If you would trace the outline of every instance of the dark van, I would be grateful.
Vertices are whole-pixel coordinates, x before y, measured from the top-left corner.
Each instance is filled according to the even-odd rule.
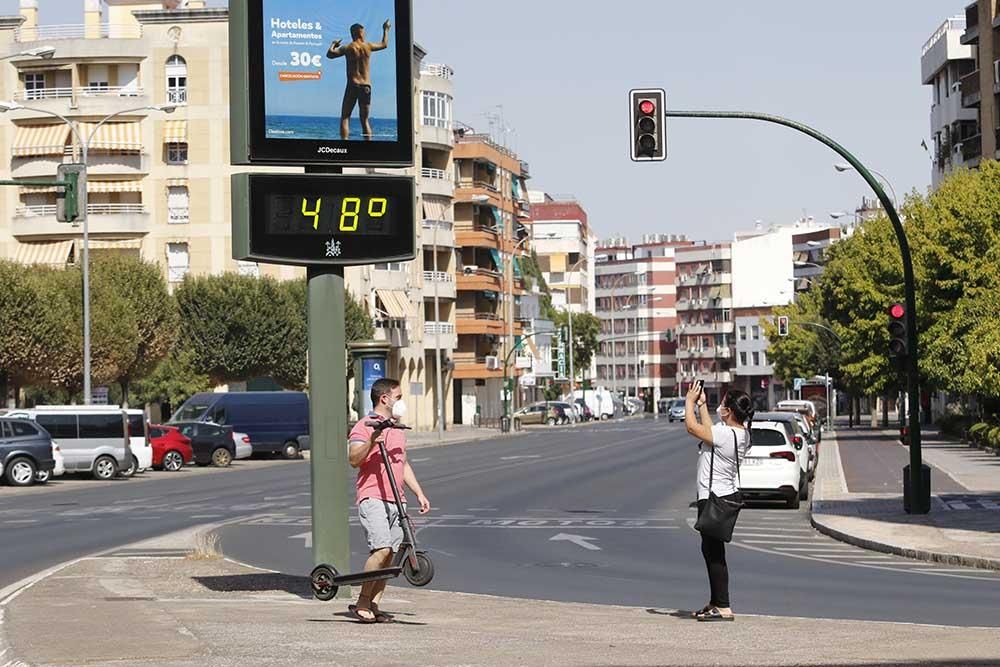
[[[169,424],[197,421],[232,427],[233,431],[248,434],[255,453],[280,453],[286,459],[297,458],[301,450],[309,448],[309,407],[307,394],[300,392],[237,392],[233,393],[201,393],[191,396],[171,417]]]

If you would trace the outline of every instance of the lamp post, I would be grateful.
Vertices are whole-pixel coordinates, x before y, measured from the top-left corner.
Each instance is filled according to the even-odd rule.
[[[83,241],[81,257],[82,267],[83,295],[83,382],[84,404],[89,405],[92,399],[91,390],[91,339],[89,269],[89,229],[88,216],[84,207],[82,219],[82,237]],[[81,146],[81,155],[85,176],[88,159],[89,145],[102,125],[119,115],[149,110],[171,113],[177,108],[175,104],[149,105],[121,110],[105,117],[98,122],[84,140],[77,123],[54,111],[21,105],[15,102],[0,101],[0,113],[17,110],[24,110],[49,115],[60,119],[70,127],[76,141]],[[87,201],[85,195],[82,201]]]
[[[868,168],[869,171],[880,179],[882,183],[886,185],[891,192],[892,200],[894,204],[898,201],[895,191],[890,181],[882,174],[874,169]],[[855,167],[846,163],[837,163],[833,165],[835,170],[840,173],[851,171],[856,171]]]
[[[507,296],[508,300],[508,332],[507,357],[515,349],[513,329],[514,325],[514,309],[513,264],[515,255],[519,248],[525,243],[530,241],[531,236],[526,236],[514,245],[511,250],[509,265],[507,268],[508,288]],[[504,386],[504,414],[509,420],[510,416],[510,411],[513,395],[513,388],[514,382],[510,381],[510,387]]]

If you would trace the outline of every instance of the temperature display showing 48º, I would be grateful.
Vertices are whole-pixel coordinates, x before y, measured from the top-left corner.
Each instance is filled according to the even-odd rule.
[[[359,195],[285,194],[274,194],[267,198],[267,233],[286,235],[316,234],[329,237],[354,234],[379,236],[394,234],[397,219],[393,198],[389,196]]]

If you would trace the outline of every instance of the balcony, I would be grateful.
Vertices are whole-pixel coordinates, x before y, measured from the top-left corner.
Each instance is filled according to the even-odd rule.
[[[498,207],[502,204],[499,189],[492,183],[487,181],[476,179],[462,179],[458,184],[459,192],[456,193],[456,199],[461,202],[466,203],[476,203],[492,205]]]
[[[678,330],[679,335],[706,335],[732,333],[734,332],[734,322],[713,322],[711,323],[683,324],[679,325]]]
[[[496,228],[466,223],[456,223],[456,231],[455,236],[457,245],[463,247],[480,247],[485,248],[500,249],[502,244],[500,237],[494,229]]]
[[[64,115],[70,114],[103,117],[126,109],[141,107],[152,103],[145,89],[133,86],[85,86],[81,87],[48,88],[29,90],[17,90],[14,94],[14,101],[39,109]],[[13,111],[10,116],[14,119],[45,117],[49,114],[40,114],[29,109]],[[145,115],[146,111],[136,111],[136,115]]]
[[[150,229],[149,215],[144,206],[138,203],[122,204],[91,203],[87,208],[90,235],[117,235],[134,236],[148,233]],[[15,210],[11,226],[11,234],[20,239],[53,239],[71,236],[78,236],[80,232],[80,224],[63,223],[56,220],[57,205],[44,205],[19,206]]]
[[[676,309],[678,312],[683,311],[721,309],[732,309],[732,299],[728,297],[723,297],[713,298],[706,297],[698,299],[686,299],[678,300],[676,304]]]
[[[960,79],[961,97],[963,107],[971,107],[980,104],[981,100],[980,71],[978,69]]]
[[[395,348],[404,348],[410,346],[409,334],[406,320],[396,319],[375,319],[373,323],[375,330],[374,340],[385,343]]]
[[[449,198],[454,197],[455,191],[454,182],[449,172],[444,170],[425,167],[421,169],[421,175],[420,186],[423,194],[439,196]]]
[[[136,152],[99,152],[91,151],[88,156],[88,174],[91,178],[105,176],[137,176],[148,174],[150,170],[151,158],[148,153]],[[13,156],[11,160],[11,174],[13,178],[50,178],[55,174],[59,164],[72,163],[80,159],[73,156],[72,148],[67,146],[64,155]]]
[[[426,219],[422,221],[422,239],[423,245],[427,248],[433,248],[435,245],[453,249],[456,245],[456,236],[453,222],[441,220],[430,220]]]
[[[453,377],[457,379],[481,379],[496,378],[498,379],[503,377],[503,370],[502,366],[495,370],[487,370],[486,356],[480,356],[473,352],[455,352],[452,357],[455,365]]]
[[[968,163],[978,161],[982,156],[982,136],[978,134],[974,136],[966,139],[961,144],[961,149],[963,160]]]
[[[728,359],[734,355],[730,347],[717,346],[719,347],[692,348],[684,349],[679,347],[676,351],[676,358],[680,360],[683,359]]]
[[[522,177],[527,179],[531,178],[530,165],[527,161],[521,160],[520,163],[520,171]]]
[[[457,346],[457,337],[455,325],[448,322],[436,322],[430,321],[424,323],[424,335],[423,340],[425,349],[429,349],[454,350]]]
[[[457,334],[462,335],[503,335],[505,330],[505,323],[498,313],[465,311],[459,310],[456,317],[457,327]]]
[[[454,145],[454,133],[450,122],[424,117],[419,132],[420,141],[424,144],[428,144],[433,148],[450,151]]]
[[[456,290],[456,286],[453,274],[446,272],[425,271],[423,274],[424,285],[423,290],[424,299],[433,300],[436,294],[438,298],[451,299],[455,299],[457,295]]]
[[[449,81],[454,75],[454,71],[449,65],[428,63],[422,65],[420,70],[421,76],[425,76],[441,78]]]
[[[706,273],[686,275],[678,277],[678,285],[683,286],[712,285],[732,284],[732,274],[728,272],[713,272],[711,273]]]
[[[480,268],[474,268],[467,266],[457,275],[457,284],[459,290],[471,291],[491,291],[499,293],[504,292],[503,280],[503,276],[498,272]]]
[[[14,38],[16,42],[23,43],[43,41],[89,39],[138,39],[142,37],[142,24],[105,24],[97,26],[87,26],[83,24],[65,24],[63,25],[48,25],[25,28],[19,28],[14,31]]]

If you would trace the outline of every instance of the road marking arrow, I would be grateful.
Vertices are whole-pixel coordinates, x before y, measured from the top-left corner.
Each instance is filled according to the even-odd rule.
[[[312,548],[313,544],[313,536],[311,531],[307,531],[298,535],[294,535],[289,537],[288,539],[304,539],[304,548]]]
[[[589,550],[602,550],[601,548],[589,542],[589,541],[598,539],[596,538],[579,535],[560,533],[550,538],[550,541],[567,541]]]

